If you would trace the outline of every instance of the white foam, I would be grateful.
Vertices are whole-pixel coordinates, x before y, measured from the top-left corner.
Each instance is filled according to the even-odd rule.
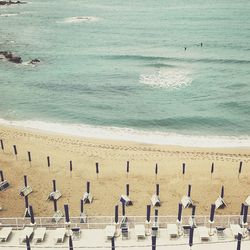
[[[15,13],[6,13],[4,14],[0,14],[0,17],[7,17],[16,16],[19,14]]]
[[[62,23],[74,23],[89,22],[94,22],[100,20],[96,17],[90,16],[78,16],[74,17],[70,17],[63,20]]]
[[[75,136],[87,138],[93,138],[106,139],[128,141],[138,142],[150,144],[167,145],[189,146],[192,147],[206,147],[210,148],[213,147],[217,148],[224,147],[250,147],[250,136],[243,136],[239,137],[233,136],[204,136],[184,135],[173,133],[139,130],[127,128],[109,127],[94,126],[79,124],[71,124],[51,123],[40,121],[33,121],[29,120],[25,121],[8,121],[0,118],[0,124],[19,128],[34,129],[52,133],[62,134]]]
[[[165,88],[170,89],[174,89],[189,85],[192,81],[192,79],[189,71],[180,69],[174,69],[170,68],[172,69],[160,69],[156,72],[151,74],[144,74],[140,75],[140,79],[139,80],[141,83],[155,87]]]

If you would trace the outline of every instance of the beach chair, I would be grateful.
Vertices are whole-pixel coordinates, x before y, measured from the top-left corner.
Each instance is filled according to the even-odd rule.
[[[129,229],[127,223],[126,226],[122,226],[121,228],[122,240],[127,239],[129,239]]]
[[[226,207],[227,206],[224,200],[220,195],[215,202],[214,205],[215,203],[215,208],[217,209]]]
[[[29,186],[25,187],[24,187],[20,189],[19,194],[22,196],[27,196],[28,195],[33,191],[31,187]]]
[[[2,242],[6,242],[8,239],[12,232],[12,227],[5,227],[1,229],[0,234],[0,241]]]
[[[190,225],[182,225],[183,232],[183,236],[186,237],[190,236],[189,235],[189,234],[191,227]]]
[[[138,241],[140,239],[145,239],[146,235],[145,226],[143,225],[135,225],[135,233]]]
[[[242,235],[242,228],[237,224],[230,224],[230,227],[233,237],[236,238],[238,237],[238,233],[241,233]]]
[[[178,228],[176,224],[167,224],[167,232],[171,240],[172,239],[177,238],[178,236]]]
[[[250,206],[250,196],[248,196],[246,200],[245,199],[245,203],[248,205],[246,206]]]
[[[10,185],[8,181],[6,180],[4,180],[0,182],[0,191],[3,191],[7,189]]]
[[[115,236],[116,228],[114,225],[107,225],[105,229],[105,234],[106,240],[110,240]]]
[[[183,196],[181,200],[182,206],[185,208],[193,206],[193,202],[191,198],[192,197],[184,196]]]
[[[43,242],[45,238],[46,230],[46,228],[42,227],[38,228],[37,228],[34,233],[33,239],[34,243],[35,244],[39,242]]]
[[[80,223],[87,223],[87,214],[84,210],[83,213],[80,213]]]
[[[216,231],[218,239],[219,240],[224,240],[225,238],[225,234],[224,230],[225,232],[225,227],[216,227]]]
[[[92,203],[93,199],[93,195],[92,197],[91,193],[89,193],[85,192],[82,199],[84,203],[84,204],[88,204]]]
[[[52,222],[56,222],[57,223],[62,219],[64,215],[62,211],[59,210],[55,212],[52,218]]]
[[[158,197],[155,193],[151,198],[151,202],[153,207],[159,207],[161,205],[160,202],[159,195]]]
[[[130,206],[133,205],[132,201],[130,199],[127,195],[121,195],[120,202],[126,205],[126,206]]]
[[[77,240],[80,239],[81,233],[81,228],[79,227],[75,227],[71,228],[71,230],[73,235],[72,236],[73,240]]]
[[[26,241],[26,237],[27,235],[28,239],[30,239],[34,231],[34,228],[32,227],[25,227],[24,229],[20,231],[19,236],[19,244],[21,244],[25,242]]]
[[[60,191],[58,190],[51,192],[48,197],[49,200],[58,200],[62,195]]]
[[[58,228],[55,230],[54,237],[54,243],[56,244],[60,242],[61,243],[63,243],[66,235],[66,228]]]
[[[202,227],[198,227],[198,230],[201,242],[202,241],[208,241],[210,238],[208,231],[208,228],[204,226],[200,226]]]

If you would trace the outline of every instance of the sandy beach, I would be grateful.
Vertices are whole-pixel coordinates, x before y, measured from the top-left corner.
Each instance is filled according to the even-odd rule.
[[[19,189],[24,185],[23,176],[27,174],[29,185],[35,190],[29,197],[30,204],[32,204],[35,216],[53,216],[53,203],[47,200],[48,195],[52,190],[52,180],[56,179],[58,188],[64,195],[59,199],[58,207],[63,210],[63,204],[70,204],[70,216],[79,216],[81,198],[86,189],[86,182],[91,181],[91,192],[94,197],[93,204],[84,206],[88,215],[114,215],[114,205],[120,204],[119,199],[120,195],[125,193],[125,185],[130,183],[130,196],[134,204],[126,209],[127,215],[146,215],[146,205],[150,203],[150,199],[155,190],[155,184],[160,183],[160,197],[162,205],[159,209],[159,215],[176,215],[178,204],[182,196],[186,194],[188,184],[192,185],[192,198],[197,206],[196,215],[209,214],[210,208],[220,193],[221,185],[225,186],[225,200],[228,206],[221,210],[217,210],[216,214],[239,214],[241,204],[250,193],[250,178],[249,174],[250,154],[250,148],[192,148],[145,144],[130,142],[125,142],[72,137],[10,127],[0,126],[0,137],[4,144],[4,151],[0,150],[0,168],[4,173],[5,178],[10,182],[12,188],[0,193],[0,205],[4,208],[0,213],[0,217],[18,216],[22,217],[24,213],[24,200],[19,194]],[[239,161],[243,162],[242,172],[238,180]],[[96,176],[95,167],[95,162],[99,162],[99,177]],[[130,173],[126,174],[126,161],[130,161]],[[215,165],[214,172],[212,179],[210,172],[212,161]],[[186,174],[182,175],[182,165],[185,161],[186,165]],[[47,156],[51,157],[51,168],[47,167]],[[31,166],[28,161],[28,151],[31,152],[32,159]],[[16,145],[18,154],[16,159],[12,145]],[[155,166],[158,162],[158,175],[156,180],[155,173]],[[71,159],[73,163],[73,170],[71,175],[69,165]],[[191,214],[191,209],[185,209],[183,215]]]

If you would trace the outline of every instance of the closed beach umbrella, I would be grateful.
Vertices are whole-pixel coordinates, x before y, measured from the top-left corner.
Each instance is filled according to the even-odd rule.
[[[126,172],[129,173],[129,161],[127,161],[127,165]]]
[[[1,145],[1,149],[4,150],[4,146],[2,138],[0,141]]]
[[[31,224],[35,224],[35,222],[33,210],[32,206],[30,204],[29,208],[30,214]]]
[[[88,180],[87,185],[87,192],[89,195],[90,191],[90,182]]]
[[[30,243],[28,236],[26,234],[26,246],[27,250],[31,250]]]
[[[248,206],[246,206],[248,205],[244,206],[244,210],[243,219],[243,223],[246,224],[247,223],[248,211]]]
[[[17,157],[17,149],[16,145],[13,145],[14,153]]]
[[[47,164],[49,168],[50,166],[50,158],[51,157],[47,156]]]
[[[185,163],[184,162],[182,165],[182,173],[184,176],[186,169]]]
[[[26,188],[27,186],[27,177],[28,176],[24,175],[24,184]]]
[[[241,160],[239,167],[239,175],[241,173],[242,169],[243,162]]]
[[[83,213],[84,209],[84,202],[81,198],[80,205],[80,212]]]
[[[240,233],[238,233],[237,240],[237,250],[240,250],[241,248],[241,242],[242,234]]]
[[[180,202],[178,205],[178,222],[180,223],[181,222],[182,212],[182,205]]]
[[[53,200],[54,208],[54,212],[57,212],[57,200],[55,199]]]
[[[194,228],[192,227],[190,228],[189,237],[189,242],[190,250],[193,244],[193,238]]]
[[[245,206],[243,202],[241,205],[241,210],[240,215],[243,216],[244,210],[244,206]]]
[[[118,223],[118,205],[116,205],[115,208],[115,223]]]
[[[70,234],[69,239],[69,250],[73,250],[73,245],[72,236]]]
[[[210,222],[213,222],[214,220],[215,208],[215,204],[213,204],[211,205],[210,216]]]
[[[64,207],[65,215],[65,219],[66,223],[69,223],[70,222],[69,213],[69,209],[67,204],[65,204]]]
[[[0,170],[0,174],[1,182],[5,181],[4,180],[3,172],[4,171]]]
[[[224,186],[222,186],[221,191],[221,198],[224,198]]]
[[[192,207],[192,217],[196,216],[195,215],[196,207],[194,204]]]
[[[147,222],[150,222],[150,217],[151,209],[151,205],[147,205],[147,212],[146,216],[147,214],[146,218]]]
[[[56,192],[56,180],[51,181],[53,182],[53,191]]]
[[[156,236],[152,236],[152,250],[156,250]]]
[[[70,161],[70,171],[71,173],[73,169],[73,165],[71,159]]]
[[[125,216],[125,203],[123,201],[122,206],[122,216]]]
[[[158,219],[158,209],[155,209],[155,223],[157,223]]]
[[[155,171],[155,175],[159,174],[158,173],[158,164],[156,162]]]
[[[24,196],[25,202],[25,215],[26,219],[28,217],[30,217],[29,207],[28,196]]]
[[[32,152],[28,151],[28,161],[31,162],[31,153]]]
[[[188,188],[188,192],[187,196],[190,197],[191,195],[191,185],[189,183]]]
[[[213,174],[214,170],[214,163],[212,163],[211,170],[211,174]]]
[[[96,163],[96,173],[98,176],[99,172],[99,165],[97,161]]]
[[[129,184],[126,184],[126,195],[129,196]]]
[[[114,250],[115,250],[115,237],[112,237],[111,240],[111,249]]]
[[[159,189],[160,191],[159,186],[160,188],[159,184],[156,184],[156,195],[159,196]]]

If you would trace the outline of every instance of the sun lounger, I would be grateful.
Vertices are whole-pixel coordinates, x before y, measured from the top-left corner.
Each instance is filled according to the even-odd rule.
[[[20,195],[23,196],[27,196],[28,195],[33,191],[31,187],[29,186],[25,187],[24,187],[20,189]]]
[[[186,208],[193,205],[193,201],[192,201],[191,197],[185,196],[183,196],[181,200],[181,202],[184,208]]]
[[[223,207],[227,206],[223,198],[219,196],[215,202],[215,207],[216,209],[221,208],[225,208]]]
[[[111,240],[114,236],[115,235],[116,227],[113,225],[107,225],[105,229],[105,236],[107,240]]]
[[[34,229],[31,227],[25,227],[24,229],[20,231],[19,238],[19,242],[20,244],[24,242],[25,242],[26,238],[26,236],[30,239],[33,233]]]
[[[249,195],[245,201],[245,202],[249,207],[250,205],[250,197]]]
[[[238,237],[238,233],[242,233],[242,228],[237,224],[230,224],[230,228],[233,236],[235,237],[233,238],[237,238]]]
[[[142,238],[144,239],[146,237],[145,226],[143,225],[135,225],[135,233],[138,241],[141,237]]]
[[[55,244],[59,242],[63,243],[65,238],[66,233],[66,229],[64,228],[58,228],[55,230],[54,239]]]
[[[225,232],[224,234],[225,227],[216,227],[217,236],[219,240],[224,240],[225,238]]]
[[[64,215],[63,215],[62,211],[58,210],[59,211],[56,211],[52,218],[52,222],[56,222],[57,223],[62,219]]]
[[[0,241],[2,242],[6,242],[8,239],[12,231],[12,227],[4,227],[6,228],[2,228],[0,232]]]
[[[91,193],[89,193],[85,192],[82,199],[84,203],[84,204],[88,204],[92,203],[93,197]]]
[[[55,191],[50,193],[48,199],[51,200],[58,200],[62,195],[60,191],[58,190]]]
[[[130,199],[127,195],[121,195],[120,200],[120,202],[126,204],[124,205],[129,206],[133,205],[132,201]]]
[[[35,244],[38,242],[43,242],[45,237],[46,229],[47,228],[40,227],[42,228],[37,228],[34,233],[33,240]]]
[[[154,206],[159,207],[160,205],[160,201],[159,197],[155,194],[151,197],[151,202],[153,207],[156,207]]]
[[[178,228],[176,224],[167,224],[167,231],[170,238],[170,239],[177,238],[178,236]]]
[[[198,227],[198,230],[201,241],[207,241],[211,238],[210,237],[208,233],[208,228],[204,226],[200,227]]]

